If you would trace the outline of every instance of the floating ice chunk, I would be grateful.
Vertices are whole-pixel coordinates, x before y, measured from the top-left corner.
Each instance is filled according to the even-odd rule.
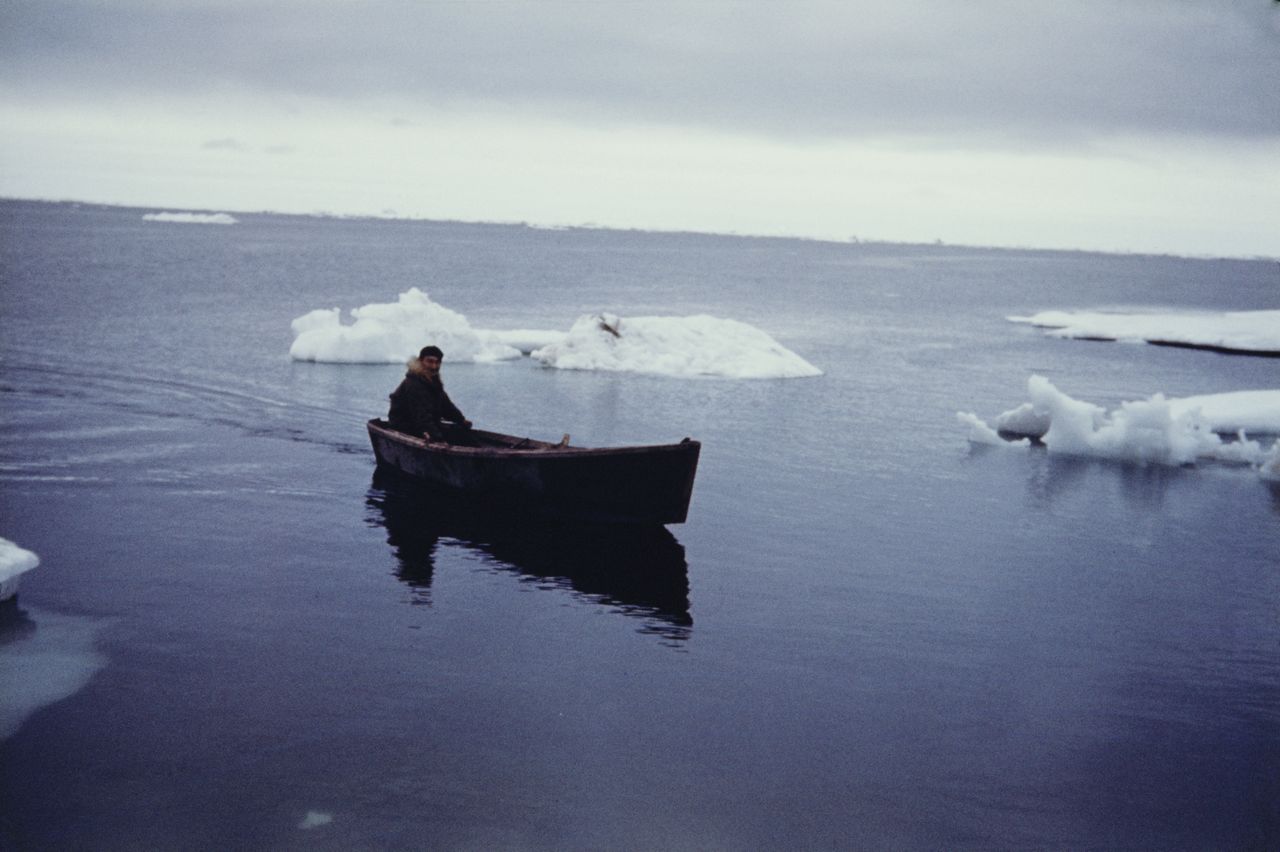
[[[759,329],[737,321],[706,316],[629,318],[624,320],[610,314],[580,318],[569,332],[532,329],[498,330],[472,328],[466,317],[434,302],[418,288],[411,288],[392,303],[375,303],[351,310],[353,322],[344,326],[339,308],[313,310],[291,321],[295,338],[289,353],[294,360],[339,363],[399,363],[412,357],[428,342],[442,347],[448,360],[480,363],[514,359],[527,352],[546,365],[566,369],[623,371],[672,376],[718,376],[734,378],[777,378],[822,375],[821,371]]]
[[[1280,483],[1280,440],[1272,446],[1270,451],[1263,459],[1259,469],[1259,473],[1262,478],[1269,482]]]
[[[312,810],[308,812],[302,821],[298,824],[298,828],[304,830],[308,830],[329,824],[334,820],[331,814]]]
[[[1050,329],[1047,334],[1054,337],[1152,342],[1231,351],[1271,354],[1280,353],[1280,310],[1208,313],[1113,313],[1078,311],[1045,311],[1029,316],[1009,316],[1008,320]]]
[[[296,336],[289,353],[294,360],[339,363],[400,363],[414,356],[426,344],[435,344],[444,351],[447,360],[455,362],[490,362],[520,357],[520,350],[492,338],[489,333],[473,329],[465,316],[436,303],[418,288],[410,288],[393,303],[373,303],[352,310],[353,324],[343,326],[338,308],[314,310],[295,319],[291,326]]]
[[[714,376],[743,379],[821,376],[821,371],[759,329],[741,322],[704,315],[677,317],[650,316],[625,318],[605,313],[580,317],[562,340],[535,350],[531,356],[549,366],[562,369],[620,371],[677,377]]]
[[[228,225],[237,224],[238,220],[226,213],[212,213],[214,214],[183,212],[163,212],[145,214],[142,218],[147,221],[190,224],[211,224]]]
[[[339,308],[317,309],[295,319],[291,323],[291,328],[297,336],[308,332],[325,330],[341,324],[341,312]]]
[[[1050,420],[1048,412],[1039,410],[1031,403],[1024,403],[1016,408],[1002,413],[997,417],[995,427],[996,431],[1039,439],[1049,430]]]
[[[957,412],[958,421],[970,427],[968,439],[971,443],[983,445],[1011,447],[1030,447],[1030,439],[1025,437],[1014,441],[1007,441],[975,414],[967,412]]]
[[[1124,402],[1111,413],[1098,406],[1069,397],[1039,375],[1028,379],[1028,391],[1031,401],[1001,415],[996,420],[1000,432],[1013,432],[1042,439],[1049,452],[1169,465],[1191,464],[1201,458],[1262,466],[1272,464],[1277,448],[1265,452],[1259,441],[1249,439],[1242,428],[1234,441],[1227,441],[1214,431],[1214,421],[1203,414],[1205,410],[1216,411],[1224,424],[1230,420],[1264,425],[1259,431],[1280,431],[1280,417],[1273,417],[1271,410],[1280,391],[1246,392],[1171,400],[1158,393],[1145,400]],[[970,441],[988,443],[991,436],[978,427],[987,425],[977,418],[960,418],[970,426]]]
[[[24,549],[4,538],[0,538],[0,601],[4,601],[14,596],[18,590],[22,575],[38,566],[40,561],[35,553]]]
[[[1162,394],[1157,394],[1147,400],[1123,402],[1119,410],[1096,419],[1095,426],[1088,431],[1077,428],[1080,424],[1060,415],[1064,408],[1080,404],[1066,397],[1060,405],[1044,439],[1047,446],[1059,452],[1100,455],[1120,459],[1175,465],[1190,464],[1194,462],[1206,439],[1217,445],[1219,439],[1202,426],[1197,418],[1184,416],[1175,419],[1169,404]]]

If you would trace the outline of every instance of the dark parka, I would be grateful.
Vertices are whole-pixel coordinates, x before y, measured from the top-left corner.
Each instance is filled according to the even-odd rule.
[[[416,436],[426,434],[435,439],[442,439],[441,419],[461,423],[466,419],[450,399],[438,377],[433,380],[427,376],[418,358],[409,362],[405,377],[390,397],[389,424],[393,429]]]

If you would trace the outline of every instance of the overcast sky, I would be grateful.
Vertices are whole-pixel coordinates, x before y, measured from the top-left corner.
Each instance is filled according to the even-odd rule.
[[[0,0],[0,194],[181,208],[350,213],[811,236],[1280,257],[1280,5],[1272,0],[684,0],[408,0],[404,2],[132,0]]]

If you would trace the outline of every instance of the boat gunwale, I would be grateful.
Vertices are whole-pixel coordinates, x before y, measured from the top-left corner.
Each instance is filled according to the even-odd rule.
[[[561,446],[534,439],[477,429],[477,433],[520,441],[529,441],[541,446],[521,447],[473,447],[443,443],[429,443],[425,440],[393,429],[382,418],[375,418],[367,422],[370,431],[376,431],[388,439],[423,451],[468,457],[485,458],[506,458],[559,459],[641,454],[689,452],[693,448],[700,448],[700,442],[687,438],[677,443],[653,445],[632,445],[616,447],[587,447]]]

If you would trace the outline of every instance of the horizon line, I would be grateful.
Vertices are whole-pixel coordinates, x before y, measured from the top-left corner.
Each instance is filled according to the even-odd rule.
[[[932,240],[900,240],[851,236],[845,239],[797,234],[759,233],[686,229],[667,229],[609,225],[589,222],[576,224],[531,222],[527,220],[480,219],[476,220],[440,218],[389,211],[381,213],[344,213],[324,210],[305,212],[275,210],[152,205],[78,198],[55,198],[7,195],[0,195],[0,202],[29,202],[51,204],[90,205],[99,207],[162,212],[287,216],[326,219],[352,219],[527,228],[533,230],[599,231],[664,235],[683,235],[747,239],[769,239],[827,243],[840,246],[875,245],[927,248],[947,248],[977,251],[1042,252],[1111,255],[1121,257],[1145,257],[1196,260],[1218,260],[1280,262],[1280,255],[1183,254],[1164,251],[960,243]]]

